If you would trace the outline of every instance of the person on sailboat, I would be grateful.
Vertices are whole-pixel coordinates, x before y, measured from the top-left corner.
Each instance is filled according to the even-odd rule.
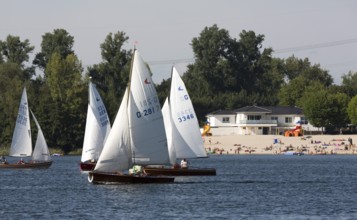
[[[7,164],[6,158],[3,156],[1,156],[1,163],[3,164]]]
[[[18,162],[18,164],[25,164],[24,160],[21,158]]]
[[[181,162],[181,168],[186,169],[188,168],[188,161],[187,163],[186,159],[183,159]]]

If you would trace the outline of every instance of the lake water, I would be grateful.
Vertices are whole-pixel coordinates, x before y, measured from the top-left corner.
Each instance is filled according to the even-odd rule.
[[[295,156],[213,155],[207,159],[192,160],[191,165],[203,167],[215,167],[217,171],[217,176],[195,177],[177,177],[173,184],[121,185],[92,185],[87,180],[87,174],[80,172],[78,164],[81,157],[73,156],[55,157],[51,168],[44,170],[0,170],[0,193],[1,197],[0,214],[0,219],[179,219],[357,219],[357,156],[342,156],[338,155],[326,156]]]

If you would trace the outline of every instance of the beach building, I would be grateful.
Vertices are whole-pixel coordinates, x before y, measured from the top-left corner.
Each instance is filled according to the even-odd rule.
[[[319,128],[312,126],[304,115],[302,109],[297,107],[279,106],[248,106],[233,110],[219,110],[206,115],[210,128],[210,132],[215,135],[229,135],[233,134],[242,135],[280,135],[289,130],[293,130],[297,128],[296,125],[301,126],[303,132],[314,132],[319,131]]]

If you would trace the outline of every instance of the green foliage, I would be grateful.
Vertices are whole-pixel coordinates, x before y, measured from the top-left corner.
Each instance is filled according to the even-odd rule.
[[[292,80],[299,76],[301,76],[307,80],[308,81],[318,81],[324,85],[326,86],[330,86],[333,82],[331,75],[329,75],[327,71],[320,68],[320,65],[311,65],[311,64],[308,58],[303,59],[299,59],[293,56],[291,56],[285,60],[285,67],[284,74],[287,78],[288,80]]]
[[[1,110],[0,119],[1,124],[0,129],[0,139],[1,147],[10,147],[9,143],[10,144],[19,106],[19,101],[21,97],[23,86],[25,86],[25,82],[23,78],[21,66],[19,64],[11,63],[4,63],[0,65],[0,92],[1,96],[0,103],[0,112]]]
[[[348,96],[352,98],[353,97],[357,95],[357,72],[355,72],[349,71],[348,73],[343,75],[342,78],[342,87],[344,91]]]
[[[6,62],[19,64],[23,67],[24,62],[27,62],[29,59],[29,53],[30,53],[34,50],[34,46],[30,46],[29,40],[27,38],[25,41],[21,42],[19,37],[17,36],[8,35],[6,39],[6,41],[0,41],[0,55],[1,53],[2,60],[6,60]]]
[[[57,144],[65,153],[82,145],[84,132],[86,106],[87,102],[86,101],[87,93],[86,85],[82,82],[81,77],[82,68],[80,63],[75,55],[71,54],[66,57],[66,59],[62,59],[60,55],[56,53],[54,53],[46,66],[47,80],[49,92],[52,101],[51,105],[52,109],[50,118],[53,124],[50,135],[53,139],[53,144]]]
[[[348,116],[352,124],[357,125],[357,95],[353,97],[348,104],[347,110],[348,114]]]
[[[56,29],[51,33],[46,33],[42,38],[41,48],[41,52],[37,53],[33,62],[36,65],[42,69],[45,69],[47,64],[49,61],[53,53],[57,53],[63,59],[64,59],[70,54],[74,54],[74,51],[72,49],[74,42],[74,37],[69,35],[69,34],[66,30],[62,29]]]
[[[257,35],[252,31],[242,31],[239,41],[231,38],[227,30],[219,29],[215,24],[211,27],[207,27],[201,32],[199,37],[192,40],[192,46],[195,56],[195,63],[188,66],[188,71],[184,74],[183,79],[189,92],[198,116],[200,120],[204,120],[204,115],[210,111],[214,111],[220,108],[225,109],[233,109],[248,104],[256,104],[273,105],[278,102],[276,94],[277,94],[283,81],[283,76],[279,70],[282,63],[271,58],[272,48],[262,49],[263,35]],[[202,106],[202,111],[198,110],[198,106]]]
[[[306,87],[309,85],[309,81],[307,81],[303,76],[299,76],[291,80],[289,84],[285,84],[281,89],[278,94],[280,102],[279,104],[283,106],[296,106],[298,101],[302,97]]]
[[[92,82],[96,84],[98,91],[101,95],[106,107],[110,119],[114,120],[115,116],[117,112],[123,95],[126,87],[129,80],[129,75],[131,62],[132,52],[131,50],[125,50],[122,48],[129,38],[125,34],[124,32],[118,32],[114,34],[109,33],[106,38],[104,42],[100,46],[103,52],[101,52],[103,60],[100,64],[88,67],[88,71],[87,76],[92,78]]]
[[[328,89],[324,88],[322,84],[317,83],[308,87],[300,101],[299,101],[302,106],[304,110],[304,115],[308,117],[311,124],[317,127],[337,127],[339,128],[347,125],[348,121],[347,109],[348,99],[348,95],[341,93],[331,93]]]

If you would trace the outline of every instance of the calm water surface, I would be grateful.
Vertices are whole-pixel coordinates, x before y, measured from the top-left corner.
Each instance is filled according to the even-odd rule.
[[[46,170],[0,170],[0,194],[2,199],[0,207],[0,219],[7,219],[183,219],[357,219],[357,156],[254,156],[214,155],[207,159],[192,160],[191,165],[203,167],[216,167],[218,176],[196,177],[177,177],[174,184],[124,185],[92,185],[87,180],[87,174],[80,172],[78,164],[81,157],[74,156],[56,157],[50,169]]]

